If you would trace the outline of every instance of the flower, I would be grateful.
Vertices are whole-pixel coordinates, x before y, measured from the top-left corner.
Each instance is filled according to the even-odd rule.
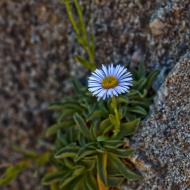
[[[120,94],[125,93],[129,91],[130,86],[132,86],[132,75],[124,66],[120,65],[117,65],[115,68],[112,63],[111,65],[107,66],[104,65],[103,64],[101,69],[97,69],[93,72],[92,73],[88,80],[88,87],[90,92],[92,92],[92,94],[98,98],[98,100],[102,98],[104,100],[107,98],[114,96],[118,96]]]

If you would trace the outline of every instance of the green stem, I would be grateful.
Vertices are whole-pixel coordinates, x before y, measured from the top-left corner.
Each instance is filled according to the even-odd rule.
[[[111,104],[114,111],[116,121],[115,125],[114,134],[115,137],[120,131],[120,118],[119,113],[117,107],[117,100],[115,96],[114,97],[113,95]]]
[[[81,45],[88,55],[88,60],[84,58],[85,63],[78,61],[82,64],[88,69],[92,70],[93,72],[96,68],[95,60],[94,43],[94,35],[92,39],[89,39],[89,37],[85,24],[83,16],[82,8],[78,1],[79,0],[74,0],[74,4],[77,11],[78,21],[76,21],[73,13],[72,8],[71,1],[69,0],[61,0],[65,5],[69,19],[76,34],[78,43]]]

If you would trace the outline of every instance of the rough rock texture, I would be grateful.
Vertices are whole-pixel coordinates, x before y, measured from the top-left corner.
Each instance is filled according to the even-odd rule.
[[[94,16],[97,41],[97,57],[99,63],[112,62],[116,63],[120,62],[124,63],[133,61],[145,59],[145,62],[154,67],[160,65],[174,65],[180,56],[184,54],[189,47],[189,36],[190,32],[189,28],[190,10],[190,0],[163,0],[153,1],[137,0],[133,1],[127,0],[103,0],[101,1],[97,1],[91,5],[92,13]]]
[[[175,67],[169,75],[159,91],[154,103],[151,114],[143,124],[136,135],[133,138],[133,145],[139,148],[138,157],[145,167],[140,167],[144,174],[144,181],[137,185],[133,186],[134,189],[142,189],[151,190],[155,189],[174,190],[185,190],[190,189],[190,52],[181,58]],[[147,168],[147,171],[143,170]]]
[[[83,71],[73,60],[73,54],[82,51],[75,42],[74,34],[68,20],[64,6],[60,4],[58,0],[1,0],[0,3],[0,108],[0,147],[3,151],[0,152],[0,166],[9,160],[13,160],[18,157],[13,152],[11,148],[12,144],[19,143],[28,148],[34,148],[41,131],[51,123],[52,118],[52,114],[47,111],[47,104],[52,101],[60,100],[63,95],[67,95],[70,87],[67,78],[72,75],[82,76]],[[107,63],[126,63],[133,67],[143,60],[149,68],[159,68],[161,71],[158,87],[161,84],[166,74],[185,53],[189,50],[190,22],[190,0],[156,0],[152,1],[140,0],[81,0],[84,10],[87,23],[94,23],[95,34],[96,38],[96,60],[98,64]],[[30,177],[23,179],[21,175],[21,180],[6,189],[16,189],[23,190],[33,189],[37,190],[40,185]],[[22,183],[26,181],[29,183]]]

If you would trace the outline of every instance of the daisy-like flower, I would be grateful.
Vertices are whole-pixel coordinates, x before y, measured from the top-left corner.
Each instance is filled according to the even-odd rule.
[[[92,73],[88,80],[88,87],[90,92],[99,99],[101,99],[105,100],[105,99],[113,96],[117,96],[120,94],[125,93],[129,91],[130,86],[132,86],[132,75],[124,66],[118,65],[115,68],[112,63],[111,65],[107,66],[104,65],[103,64],[101,69],[97,69],[93,72]]]

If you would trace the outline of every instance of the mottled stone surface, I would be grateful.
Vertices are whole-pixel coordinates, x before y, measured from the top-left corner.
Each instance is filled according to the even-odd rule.
[[[179,60],[177,64],[166,79],[166,80],[158,92],[158,95],[155,100],[155,103],[152,108],[150,116],[144,121],[138,132],[133,138],[133,145],[139,149],[138,154],[138,159],[139,159],[146,164],[140,168],[144,175],[144,181],[137,185],[133,186],[133,189],[143,189],[150,190],[154,189],[175,190],[185,190],[190,189],[190,52],[189,52]]]
[[[71,76],[80,76],[85,72],[73,59],[73,55],[81,51],[75,40],[73,31],[69,23],[64,6],[57,0],[1,0],[0,3],[0,138],[0,148],[4,151],[0,151],[0,165],[10,160],[15,160],[18,156],[14,154],[11,148],[12,144],[22,144],[22,146],[29,148],[35,148],[36,141],[43,129],[47,127],[52,121],[52,113],[47,111],[47,106],[49,102],[59,100],[65,95],[69,95],[70,84],[67,79]],[[84,7],[85,17],[88,24],[93,23],[96,37],[96,60],[98,65],[105,63],[117,63],[128,64],[133,67],[143,60],[148,68],[159,68],[161,72],[160,78],[156,86],[160,85],[168,72],[183,55],[189,50],[190,22],[190,0],[156,0],[152,1],[140,0],[96,0],[92,1],[86,0],[80,0]],[[32,190],[42,189],[35,179],[31,180],[31,177],[25,178],[22,175],[19,181],[6,189]],[[28,181],[28,183],[23,183],[23,181]]]

